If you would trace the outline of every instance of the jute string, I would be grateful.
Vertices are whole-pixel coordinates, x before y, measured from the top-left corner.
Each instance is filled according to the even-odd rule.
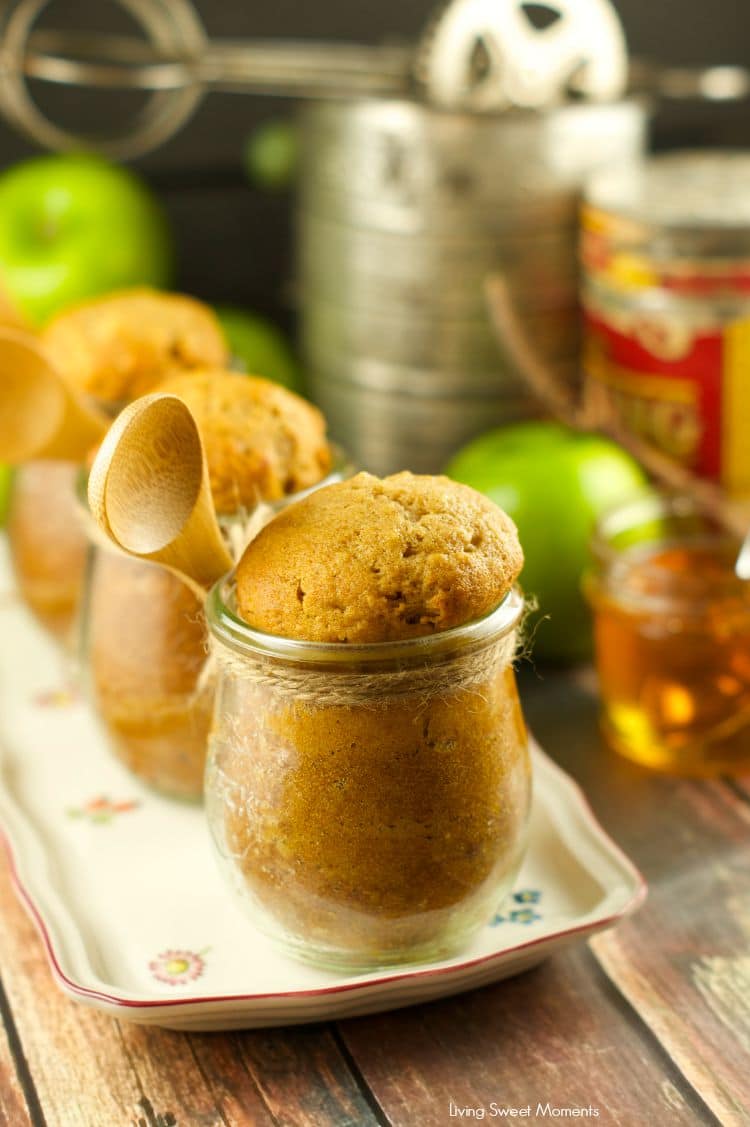
[[[299,701],[323,707],[346,707],[383,708],[393,696],[416,698],[422,702],[486,683],[497,671],[506,667],[514,658],[516,647],[516,630],[477,649],[439,656],[432,662],[427,656],[423,664],[404,663],[401,667],[376,670],[359,667],[307,668],[271,658],[239,653],[214,640],[212,644],[213,662],[225,672],[241,681]]]
[[[260,501],[249,515],[242,514],[220,522],[233,561],[236,565],[243,555],[245,550],[275,514],[274,508],[270,505]],[[194,690],[194,696],[198,697],[214,684],[217,673],[217,658],[218,646],[209,639],[207,656]]]

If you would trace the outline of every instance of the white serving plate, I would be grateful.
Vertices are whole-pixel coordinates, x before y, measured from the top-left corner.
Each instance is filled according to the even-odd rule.
[[[296,963],[277,952],[235,906],[216,868],[201,810],[163,800],[140,785],[107,751],[106,739],[86,705],[66,690],[61,655],[13,595],[4,541],[0,545],[0,811],[17,893],[40,931],[57,984],[72,998],[126,1020],[178,1029],[209,1030],[271,1026],[360,1015],[423,1002],[487,984],[527,969],[572,941],[606,928],[641,904],[647,890],[640,874],[600,828],[577,785],[535,746],[535,787],[529,851],[514,892],[467,952],[451,961],[348,977]]]

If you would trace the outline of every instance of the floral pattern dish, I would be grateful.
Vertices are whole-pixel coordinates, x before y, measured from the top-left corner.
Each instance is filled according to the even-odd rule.
[[[57,984],[71,997],[123,1019],[179,1029],[210,1030],[259,1027],[325,1020],[387,1010],[472,989],[522,971],[571,942],[610,926],[640,904],[646,892],[642,878],[596,822],[576,784],[539,749],[534,749],[535,792],[528,853],[514,891],[466,953],[445,963],[386,969],[361,976],[346,976],[297,964],[276,951],[238,910],[218,875],[200,808],[171,802],[144,789],[107,750],[105,737],[83,701],[71,698],[62,709],[44,704],[56,684],[65,685],[61,655],[17,601],[0,600],[0,818],[11,859],[16,889],[39,929]],[[11,585],[0,539],[0,591]]]

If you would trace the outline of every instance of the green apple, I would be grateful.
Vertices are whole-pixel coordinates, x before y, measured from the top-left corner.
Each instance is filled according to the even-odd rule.
[[[10,497],[12,477],[12,468],[4,464],[0,464],[0,528],[2,528],[6,522]]]
[[[141,284],[162,287],[170,283],[173,257],[171,238],[164,214],[149,189],[135,174],[91,154],[67,154],[36,157],[11,167],[0,176],[0,283],[23,315],[34,324],[40,324],[68,304],[115,289]]]
[[[288,188],[294,179],[298,161],[298,137],[297,130],[293,122],[287,119],[272,119],[259,125],[246,141],[243,156],[243,160],[247,176],[251,183],[261,188],[276,191]]]
[[[648,488],[645,471],[621,447],[603,437],[575,432],[553,422],[529,422],[494,430],[472,441],[454,456],[445,473],[483,492],[508,513],[517,524],[526,560],[520,580],[526,595],[537,599],[540,612],[529,628],[534,631],[533,650],[536,657],[565,661],[585,659],[591,653],[591,623],[581,590],[581,581],[589,561],[589,541],[598,515]]]
[[[304,394],[304,384],[299,367],[285,338],[276,326],[261,316],[239,308],[228,306],[218,306],[215,310],[227,339],[234,363],[247,373],[274,381],[297,393]]]

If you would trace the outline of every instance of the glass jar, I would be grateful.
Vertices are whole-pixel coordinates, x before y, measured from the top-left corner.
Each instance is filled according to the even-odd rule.
[[[202,799],[207,742],[214,699],[214,678],[211,663],[207,663],[208,635],[201,600],[178,577],[157,564],[128,557],[102,537],[87,518],[94,547],[85,594],[81,624],[80,659],[92,702],[106,729],[118,758],[143,781],[167,796],[192,802]],[[249,538],[252,513],[220,520],[226,541],[239,554]],[[342,454],[336,453],[333,470],[315,489],[338,480],[352,471]],[[306,490],[265,508],[269,516],[311,490]],[[79,484],[80,503],[85,504],[85,480]]]
[[[199,597],[179,578],[158,564],[137,560],[100,543],[93,552],[84,616],[85,646],[83,660],[88,688],[98,715],[103,722],[118,758],[142,781],[168,796],[193,802],[201,799],[206,748],[213,702],[213,685],[209,671],[204,675],[208,647],[204,615]]]
[[[524,603],[514,590],[490,616],[455,629],[402,642],[358,645],[293,641],[256,632],[237,617],[231,579],[215,586],[206,605],[219,681],[206,777],[207,814],[220,861],[239,899],[256,924],[290,954],[312,963],[355,972],[388,965],[450,958],[490,919],[513,882],[524,853],[531,788],[529,749],[512,667],[516,628]]]
[[[66,644],[73,644],[75,622],[84,580],[88,545],[86,534],[79,517],[75,486],[78,468],[74,463],[59,461],[39,461],[26,464],[15,469],[7,527],[11,558],[19,591],[29,608],[43,625],[59,640]]]
[[[644,765],[676,773],[707,774],[745,769],[750,765],[750,584],[739,579],[733,570],[740,545],[698,510],[689,497],[648,495],[607,514],[600,522],[593,540],[594,565],[584,584],[594,612],[596,653],[606,738],[617,751]]]

